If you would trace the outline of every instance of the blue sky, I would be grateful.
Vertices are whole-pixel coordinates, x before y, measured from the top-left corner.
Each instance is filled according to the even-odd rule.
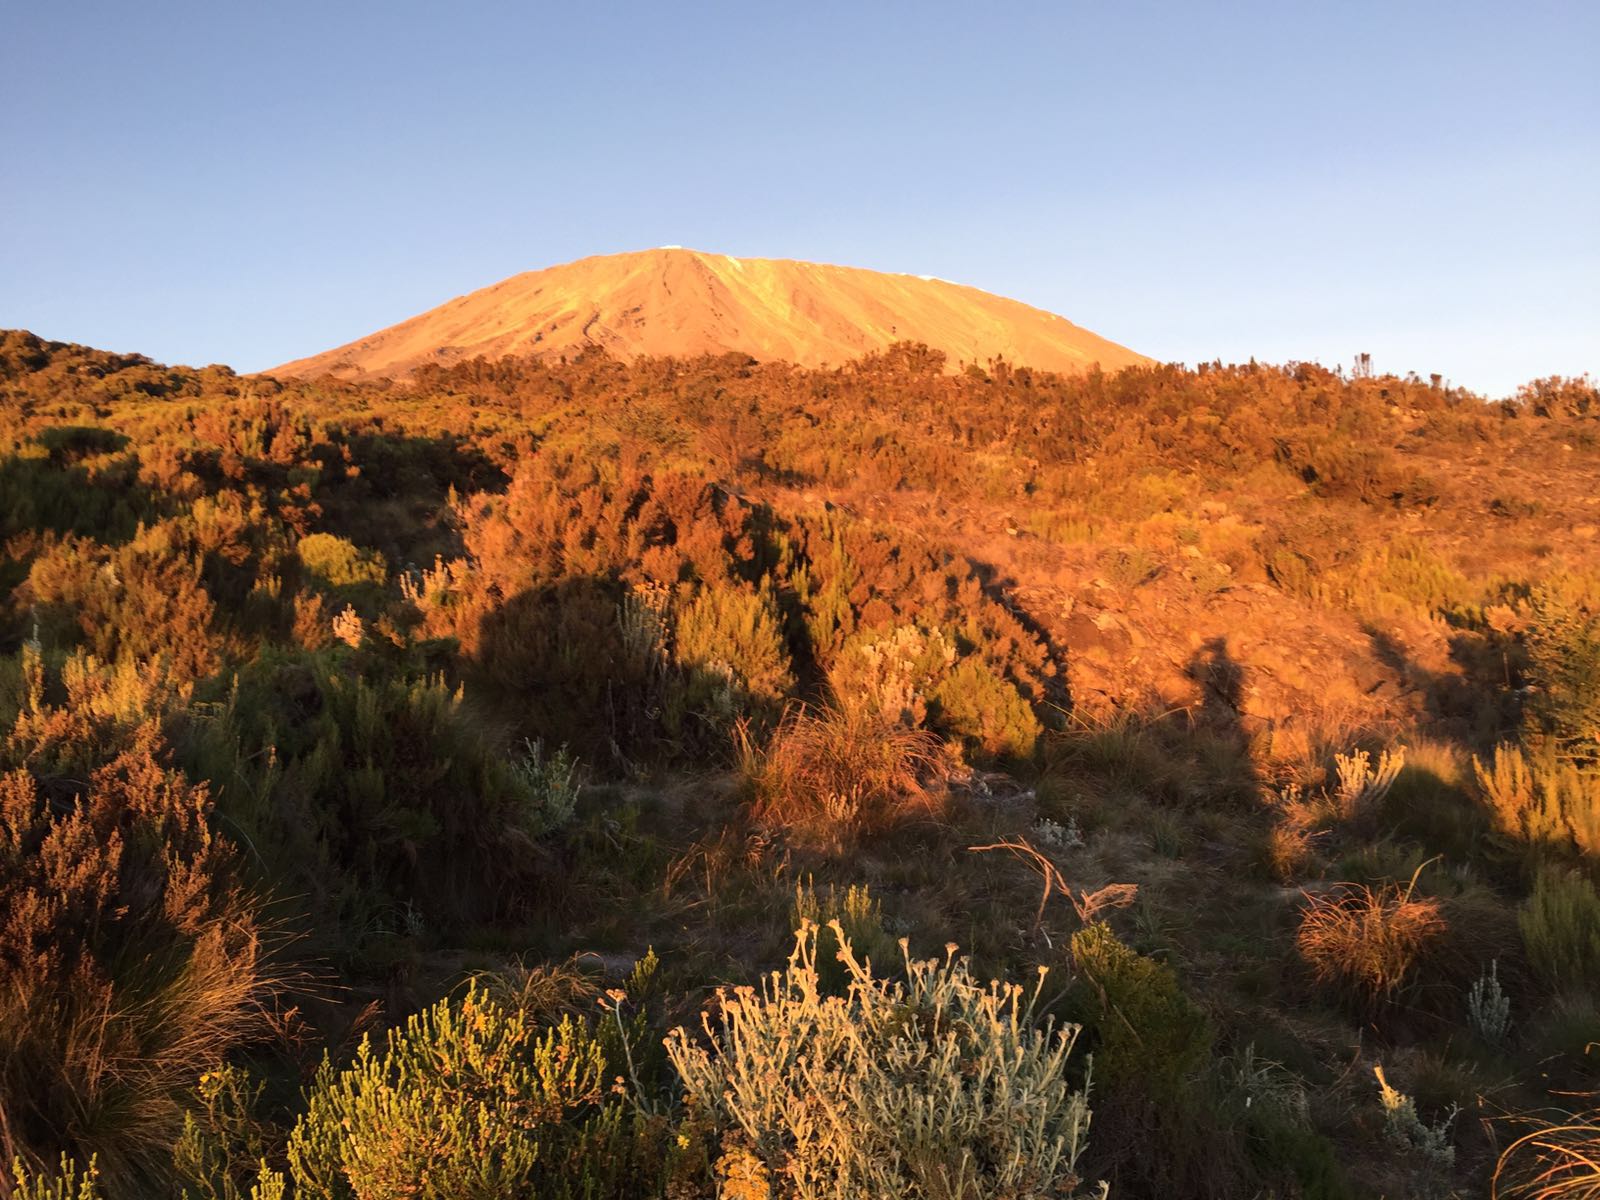
[[[223,361],[248,371],[327,348],[514,273],[584,256],[670,243],[746,256],[793,257],[944,277],[1024,299],[1164,360],[1348,360],[1367,350],[1380,370],[1432,372],[1493,395],[1537,375],[1600,370],[1600,3],[1560,3],[971,3],[710,4],[120,3],[16,0],[0,41],[0,325],[187,364]]]

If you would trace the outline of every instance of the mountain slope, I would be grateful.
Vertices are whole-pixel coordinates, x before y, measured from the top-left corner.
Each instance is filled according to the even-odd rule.
[[[743,352],[762,360],[785,360],[808,366],[838,364],[901,341],[921,342],[946,354],[950,367],[1002,357],[1018,365],[1077,374],[1098,363],[1108,371],[1151,361],[1056,315],[969,287],[934,279],[787,260],[749,259],[672,248],[589,258],[512,277],[333,350],[284,364],[269,373],[292,376],[401,377],[430,362],[446,365],[475,357],[574,355],[593,345],[621,357]]]

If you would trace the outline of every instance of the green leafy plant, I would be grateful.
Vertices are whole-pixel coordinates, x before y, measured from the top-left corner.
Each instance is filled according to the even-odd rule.
[[[510,1195],[607,1196],[638,1194],[620,1190],[629,1171],[648,1171],[648,1160],[626,1153],[628,1107],[618,1071],[590,1023],[569,1017],[542,1029],[523,1011],[504,1007],[473,982],[458,999],[445,999],[388,1034],[381,1048],[365,1037],[352,1064],[340,1070],[326,1059],[307,1093],[305,1112],[288,1137],[289,1175],[298,1195],[359,1200],[489,1200]]]
[[[1071,954],[1080,976],[1079,1007],[1094,1024],[1096,1065],[1108,1082],[1131,1085],[1169,1100],[1209,1057],[1212,1034],[1204,1013],[1185,996],[1171,967],[1125,946],[1106,923],[1098,920],[1072,935]]]

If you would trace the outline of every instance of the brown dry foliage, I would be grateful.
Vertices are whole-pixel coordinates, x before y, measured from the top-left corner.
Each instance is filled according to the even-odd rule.
[[[1600,1193],[1600,1109],[1591,1109],[1555,1120],[1524,1118],[1519,1122],[1531,1127],[1507,1147],[1496,1162],[1491,1192],[1495,1200],[1590,1200]]]
[[[862,835],[883,831],[911,817],[938,813],[950,764],[942,744],[932,733],[891,723],[861,712],[835,708],[817,710],[798,708],[788,712],[764,747],[757,747],[747,726],[739,729],[741,767],[755,788],[755,817],[763,823],[780,827],[803,841],[840,846]]]
[[[1392,1002],[1413,979],[1422,960],[1441,945],[1447,926],[1442,907],[1436,899],[1414,897],[1415,878],[1405,888],[1391,881],[1376,887],[1344,883],[1325,896],[1309,896],[1297,936],[1297,948],[1318,983],[1336,990],[1356,1008],[1371,1013]]]
[[[254,902],[237,886],[232,851],[208,829],[208,795],[157,761],[158,734],[146,725],[131,748],[94,773],[85,794],[53,803],[29,773],[18,769],[0,778],[0,974],[0,1160],[40,1168],[65,1151],[84,1159],[93,1154],[108,1185],[160,1177],[183,1125],[185,1099],[201,1072],[220,1063],[227,1051],[268,1032],[271,978],[263,963],[262,930]]]

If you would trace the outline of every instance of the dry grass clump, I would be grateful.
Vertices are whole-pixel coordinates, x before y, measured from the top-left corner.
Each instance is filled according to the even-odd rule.
[[[1372,1012],[1391,1002],[1412,979],[1421,960],[1438,947],[1448,927],[1438,900],[1414,897],[1416,876],[1404,887],[1392,882],[1376,886],[1342,884],[1330,895],[1309,897],[1297,936],[1298,950],[1319,984],[1337,989],[1359,1010]]]
[[[951,764],[940,740],[928,731],[909,728],[855,710],[834,708],[821,710],[797,709],[786,715],[765,747],[757,748],[746,728],[740,731],[740,765],[755,789],[756,819],[785,829],[803,839],[835,845],[894,826],[910,816],[936,812],[943,794],[939,786],[949,775]]]
[[[1600,1108],[1594,1108],[1554,1121],[1528,1117],[1529,1129],[1503,1151],[1497,1163],[1492,1182],[1492,1196],[1499,1200],[1590,1200],[1600,1194]]]

